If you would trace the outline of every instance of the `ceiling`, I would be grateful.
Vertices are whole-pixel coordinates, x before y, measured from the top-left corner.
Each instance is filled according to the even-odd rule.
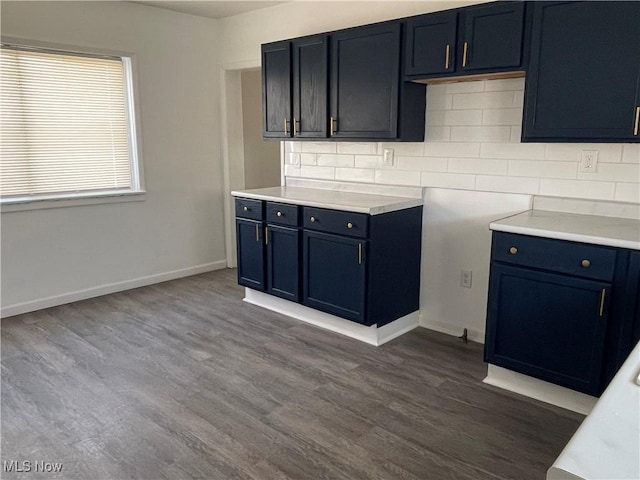
[[[231,16],[251,11],[269,7],[286,2],[282,1],[222,1],[215,0],[205,1],[199,1],[183,0],[181,1],[136,1],[132,3],[142,4],[161,8],[187,14],[195,15],[217,19]]]

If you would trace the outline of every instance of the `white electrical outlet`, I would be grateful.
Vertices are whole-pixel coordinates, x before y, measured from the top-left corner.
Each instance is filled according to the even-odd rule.
[[[290,156],[290,162],[288,162],[292,165],[300,165],[300,153],[291,153]]]
[[[389,148],[387,148],[383,150],[383,165],[388,166],[393,166],[394,164],[394,150]]]
[[[583,150],[582,152],[580,166],[580,171],[583,172],[593,173],[597,171],[598,154],[598,150]]]
[[[472,284],[472,271],[470,270],[461,270],[460,275],[460,286],[466,288],[471,288]]]

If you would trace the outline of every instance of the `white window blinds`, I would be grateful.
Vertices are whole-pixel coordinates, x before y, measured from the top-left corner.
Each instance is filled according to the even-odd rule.
[[[1,89],[0,94],[1,121],[0,144],[0,192],[3,198],[38,196],[72,196],[79,193],[130,190],[136,187],[134,150],[131,146],[133,127],[129,121],[129,103],[127,75],[123,58],[95,57],[40,50],[24,49],[3,45],[0,54]]]

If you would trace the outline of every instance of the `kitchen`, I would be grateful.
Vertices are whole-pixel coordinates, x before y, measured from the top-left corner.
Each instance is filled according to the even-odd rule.
[[[612,209],[619,215],[637,216],[639,145],[626,143],[519,143],[525,82],[522,78],[436,85],[427,87],[427,136],[425,142],[393,143],[363,142],[285,142],[283,171],[287,184],[316,187],[333,182],[357,182],[361,191],[424,198],[425,206],[423,249],[420,297],[420,325],[459,336],[466,327],[471,340],[483,341],[490,258],[490,222],[530,208],[533,202],[547,202],[544,209],[554,208],[548,197],[560,198],[555,205],[591,212],[595,200],[600,210]],[[206,19],[175,16],[175,22],[196,23],[201,36],[214,44],[223,46],[210,61],[192,66],[184,56],[183,77],[176,75],[141,91],[145,107],[160,110],[144,118],[143,133],[159,137],[144,139],[145,158],[167,158],[156,146],[168,127],[178,128],[184,138],[170,136],[169,154],[191,159],[189,165],[197,176],[169,164],[147,164],[148,203],[154,202],[158,211],[149,212],[147,228],[162,239],[159,248],[170,253],[158,259],[145,257],[146,244],[159,241],[145,237],[141,227],[129,220],[131,252],[126,252],[121,264],[112,266],[113,248],[104,239],[73,226],[80,222],[90,222],[91,212],[66,212],[3,213],[3,290],[4,304],[13,305],[62,295],[96,285],[104,285],[168,272],[221,263],[232,249],[228,238],[226,251],[220,225],[233,223],[232,201],[227,192],[243,187],[233,183],[233,153],[237,149],[237,132],[225,120],[233,117],[232,88],[225,80],[238,70],[260,66],[260,44],[273,41],[461,6],[447,2],[372,4],[365,10],[360,3],[331,3],[331,8],[321,9],[316,5],[303,2],[276,6],[221,20],[210,33]],[[3,34],[65,43],[98,44],[121,50],[135,50],[126,36],[114,40],[107,25],[90,33],[76,25],[93,24],[95,13],[70,10],[69,6],[3,6]],[[53,280],[69,269],[63,262],[78,257],[73,249],[56,264],[44,254],[34,239],[18,249],[17,245],[36,223],[43,228],[62,223],[67,230],[100,246],[98,255],[88,264],[101,274],[64,275],[65,283],[57,286]],[[149,107],[151,101],[169,97],[173,85],[206,93],[209,105],[205,110],[201,98],[180,97],[183,101]],[[577,172],[583,150],[598,151],[598,170],[593,173]],[[107,17],[118,17],[117,9],[143,16],[144,7],[128,5],[106,6],[93,6]],[[145,86],[158,67],[140,54],[141,84]],[[178,47],[168,34],[153,62],[161,62],[161,55]],[[472,271],[472,289],[460,288],[460,270]],[[177,126],[176,114],[187,120],[194,111],[199,120],[189,122],[189,133]],[[394,151],[395,165],[381,166],[382,152],[388,148]],[[9,278],[22,278],[31,283],[30,292],[7,283]],[[189,75],[185,67],[219,88],[222,94]],[[33,275],[40,263],[50,265],[45,279]],[[125,220],[106,211],[114,227]],[[221,117],[212,115],[209,107],[220,103]],[[226,213],[219,206],[211,217],[210,204],[220,205],[227,201]],[[195,233],[188,243],[179,234],[181,230]],[[57,234],[50,242],[67,242],[67,235]],[[181,191],[168,182],[170,177],[185,185]],[[151,186],[167,193],[152,198]],[[207,177],[217,179],[215,188],[203,180]],[[159,34],[152,30],[146,34],[152,39]],[[192,192],[186,198],[182,192],[188,187]],[[226,171],[230,184],[222,183]],[[150,49],[144,38],[139,42]]]

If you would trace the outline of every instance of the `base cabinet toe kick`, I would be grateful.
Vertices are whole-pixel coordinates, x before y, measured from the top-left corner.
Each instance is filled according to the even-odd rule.
[[[237,247],[238,281],[240,285],[294,302],[363,325],[381,327],[419,310],[422,205],[376,214],[370,214],[273,201],[236,197],[235,203]]]

